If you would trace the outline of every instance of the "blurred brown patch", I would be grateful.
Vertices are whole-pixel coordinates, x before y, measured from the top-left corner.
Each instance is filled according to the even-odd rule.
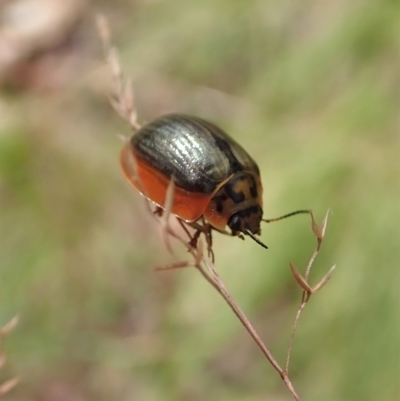
[[[85,31],[85,24],[87,4],[87,0],[14,0],[0,3],[0,15],[2,22],[0,26],[0,85],[11,88],[16,88],[32,90],[49,90],[56,89],[67,84],[77,73],[79,67],[87,56],[88,44],[88,37]]]

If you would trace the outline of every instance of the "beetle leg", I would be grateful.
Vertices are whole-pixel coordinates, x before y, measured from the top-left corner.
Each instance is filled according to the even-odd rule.
[[[202,231],[204,234],[206,239],[208,256],[211,260],[213,264],[215,260],[215,258],[214,253],[212,249],[212,231],[213,227],[209,224],[205,222],[204,217],[202,217],[202,221],[203,223],[201,226]]]
[[[178,218],[177,217],[178,222],[181,226],[185,232],[188,237],[191,238],[191,235],[189,231],[186,226],[187,224],[189,224],[184,221]]]
[[[207,245],[207,249],[208,255],[214,264],[214,253],[212,249],[212,231],[213,227],[209,224],[205,222],[204,217],[201,218],[201,223],[197,222],[187,223],[186,224],[196,230],[193,236],[188,234],[191,239],[189,243],[190,246],[196,248],[197,246],[197,242],[201,234],[204,233]]]
[[[197,243],[198,239],[203,231],[201,226],[199,225],[195,227],[193,225],[193,223],[188,223],[178,218],[177,220],[187,235],[189,239],[190,239],[188,243],[190,247],[195,248],[197,248]],[[195,233],[192,235],[189,231],[187,227],[188,226],[192,228],[196,228],[195,229]]]
[[[189,240],[189,244],[191,247],[196,249],[197,247],[197,243],[199,238],[202,233],[202,231],[201,230],[197,230],[194,234],[190,241]]]
[[[207,245],[208,255],[211,259],[212,263],[216,262],[215,261],[215,257],[214,253],[212,249],[212,228],[209,224],[209,230],[207,234],[206,235]]]
[[[205,221],[204,217],[202,217],[202,223],[201,227],[205,236],[206,239],[208,256],[211,260],[213,264],[215,260],[215,258],[214,253],[212,249],[212,231],[213,227]]]

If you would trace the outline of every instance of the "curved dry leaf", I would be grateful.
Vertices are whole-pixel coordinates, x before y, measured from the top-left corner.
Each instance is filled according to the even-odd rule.
[[[314,294],[324,287],[331,277],[336,267],[336,265],[333,265],[329,270],[325,276],[315,285],[312,288],[312,293]]]
[[[313,292],[312,291],[312,289],[304,278],[296,267],[290,262],[289,261],[290,268],[294,277],[296,281],[303,290],[309,293]]]

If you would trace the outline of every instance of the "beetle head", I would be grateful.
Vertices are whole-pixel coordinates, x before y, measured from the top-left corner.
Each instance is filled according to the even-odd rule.
[[[227,223],[229,227],[232,231],[232,235],[236,235],[240,236],[241,232],[242,233],[249,236],[260,245],[267,249],[268,247],[259,240],[255,235],[261,235],[260,223],[262,218],[263,213],[262,208],[258,205],[245,209],[237,212],[232,215]]]

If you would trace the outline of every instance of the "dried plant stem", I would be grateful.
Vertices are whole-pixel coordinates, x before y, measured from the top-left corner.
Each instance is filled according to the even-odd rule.
[[[311,292],[303,290],[302,295],[300,306],[298,308],[294,321],[291,335],[290,340],[288,347],[286,359],[285,369],[287,373],[289,373],[289,369],[291,354],[292,349],[297,330],[298,324],[301,314],[303,310],[307,304],[311,296]],[[309,269],[306,271],[305,278],[308,278],[309,272],[310,269],[318,253],[318,250],[315,250],[312,256],[308,265]]]
[[[220,294],[230,307],[262,352],[267,359],[276,371],[277,371],[296,400],[300,400],[289,378],[284,370],[280,366],[262,340],[245,314],[230,294],[221,278],[218,274],[213,264],[207,259],[203,259],[203,261],[212,275],[212,279],[207,281],[212,282],[214,287]],[[202,266],[198,266],[198,270],[206,277],[207,273],[203,270]]]
[[[329,209],[326,214],[321,227],[319,227],[314,218],[312,211],[309,211],[312,222],[312,228],[317,240],[317,245],[306,267],[304,277],[302,277],[294,265],[290,264],[291,268],[296,280],[303,289],[301,300],[300,304],[296,313],[287,352],[285,368],[287,375],[289,372],[291,353],[298,326],[299,320],[303,310],[309,301],[312,294],[317,292],[324,286],[331,276],[335,267],[334,265],[316,286],[310,287],[308,280],[311,269],[320,250],[325,234],[329,213]]]
[[[186,241],[180,236],[174,232],[168,223],[170,215],[170,209],[166,207],[166,211],[163,215],[163,220],[167,222],[163,228],[167,234],[172,236],[184,245],[189,253],[193,256],[194,260],[192,263],[188,262],[180,262],[161,268],[157,268],[157,270],[168,270],[186,267],[195,267],[209,284],[219,293],[226,302],[242,324],[272,366],[279,374],[296,401],[301,401],[285,370],[283,370],[270,351],[266,346],[243,311],[231,295],[215,268],[214,264],[208,258],[203,255],[202,245],[201,241],[197,241],[197,247],[195,248],[190,245],[194,237],[185,226],[185,223],[179,220],[184,230],[188,237],[188,241]],[[171,198],[166,200],[167,204],[171,202]],[[169,196],[173,197],[173,192],[170,192]]]
[[[169,225],[164,229],[171,235],[184,245],[194,259],[194,263],[186,262],[179,263],[161,268],[156,270],[168,270],[172,269],[192,266],[196,268],[208,283],[219,293],[229,306],[272,366],[279,374],[296,401],[301,401],[298,395],[285,370],[284,371],[264,343],[243,311],[229,292],[223,281],[217,272],[213,263],[206,257],[203,254],[201,241],[198,241],[197,249],[189,245],[193,237],[186,229],[185,231],[188,235],[189,241],[186,241],[173,231]],[[162,216],[168,220],[169,215]]]
[[[0,328],[0,369],[6,364],[7,360],[6,356],[3,350],[5,337],[15,328],[18,323],[19,317],[15,316],[4,326]],[[4,395],[8,393],[18,384],[20,380],[18,377],[14,377],[14,378],[7,380],[0,384],[0,396]]]
[[[202,259],[207,268],[211,273],[216,285],[215,287],[224,299],[229,305],[233,311],[245,327],[271,364],[281,375],[283,378],[283,372],[279,365],[271,353],[264,344],[260,337],[242,310],[230,294],[227,289],[224,283],[218,274],[213,264],[212,265],[208,259]]]
[[[318,284],[311,288],[307,282],[310,271],[319,252],[325,233],[327,222],[328,212],[325,217],[321,229],[314,220],[313,213],[309,211],[312,221],[313,231],[317,238],[317,247],[314,251],[308,263],[304,276],[303,278],[296,268],[291,264],[292,270],[296,279],[303,288],[302,299],[301,303],[297,311],[289,344],[287,354],[285,369],[281,367],[264,343],[245,314],[230,294],[211,261],[203,255],[201,241],[198,241],[197,248],[191,247],[193,237],[185,226],[185,223],[179,220],[184,229],[189,241],[185,241],[184,239],[174,232],[168,223],[170,215],[170,207],[165,207],[166,213],[163,214],[164,229],[168,235],[172,236],[184,245],[194,259],[193,263],[187,262],[175,264],[172,268],[177,268],[194,266],[222,297],[232,310],[272,366],[278,373],[295,400],[301,401],[288,375],[291,352],[299,320],[302,312],[309,300],[312,294],[320,290],[330,278],[333,271],[334,265]],[[166,200],[166,205],[169,206],[172,200],[173,192],[169,190],[169,195]],[[173,181],[171,181],[171,188],[173,188]]]
[[[103,15],[98,14],[96,19],[98,31],[102,42],[105,58],[110,69],[114,87],[115,95],[109,99],[112,106],[119,116],[126,121],[134,131],[136,131],[141,128],[137,121],[137,110],[135,105],[134,96],[130,79],[124,80],[124,78],[120,64],[116,48],[111,45],[111,33],[107,19]]]

